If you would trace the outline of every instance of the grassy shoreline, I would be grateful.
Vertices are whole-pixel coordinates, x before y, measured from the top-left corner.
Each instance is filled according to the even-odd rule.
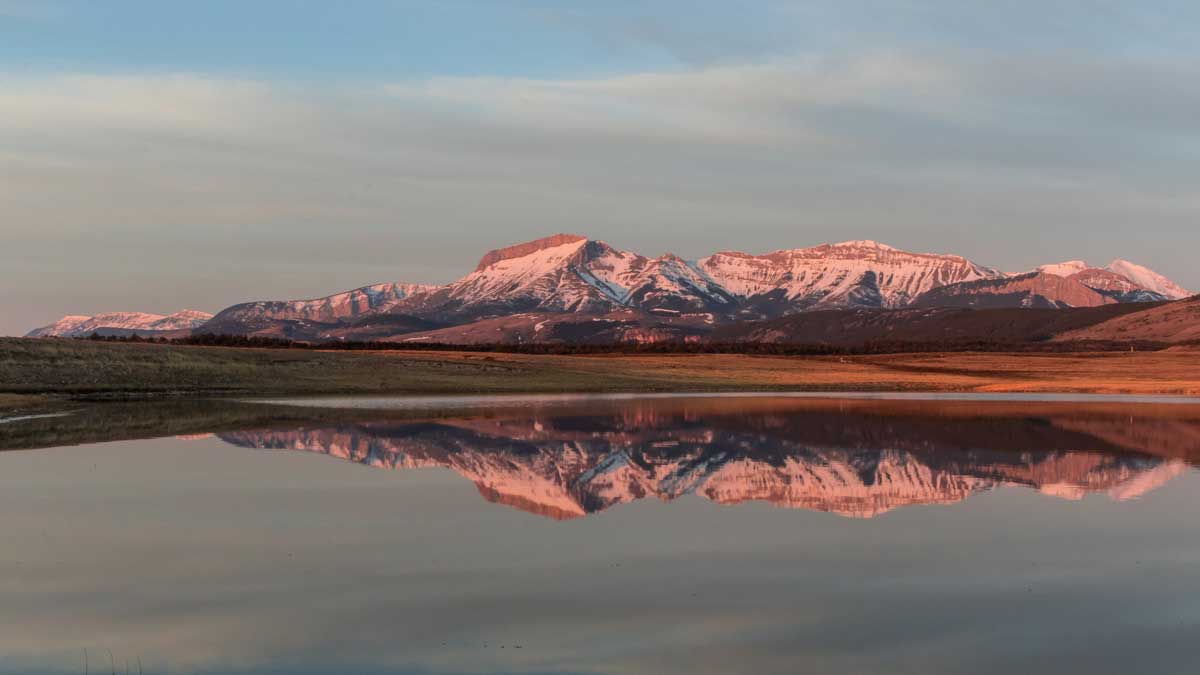
[[[1171,350],[1147,353],[1090,352],[1061,354],[952,352],[853,356],[778,356],[722,354],[598,355],[548,355],[421,351],[349,352],[111,343],[69,340],[0,338],[0,412],[35,409],[66,400],[233,396],[415,394],[780,391],[912,391],[1114,393],[1200,395],[1200,361],[1194,352]]]

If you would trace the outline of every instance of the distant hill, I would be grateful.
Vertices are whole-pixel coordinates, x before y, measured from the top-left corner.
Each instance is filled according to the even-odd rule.
[[[162,334],[173,331],[188,330],[202,325],[212,318],[212,314],[195,310],[183,310],[170,315],[164,315],[139,312],[111,312],[88,316],[77,315],[67,316],[54,323],[31,331],[25,337],[73,337],[86,336],[95,333],[106,335],[127,335],[136,334],[144,336]]]
[[[1119,341],[1142,340],[1165,342],[1183,342],[1200,340],[1200,295],[1188,299],[1161,305],[1139,312],[1118,316],[1103,322],[1061,333],[1055,338],[1061,340],[1108,340]]]
[[[1006,308],[991,309],[945,308],[878,310],[861,309],[808,312],[767,321],[725,326],[714,331],[710,339],[716,342],[748,342],[812,344],[852,347],[875,341],[915,342],[964,341],[1015,342],[1044,341],[1061,334],[1125,316],[1135,316],[1148,308],[1144,305],[1110,304],[1097,307],[1058,309],[1028,309]]]

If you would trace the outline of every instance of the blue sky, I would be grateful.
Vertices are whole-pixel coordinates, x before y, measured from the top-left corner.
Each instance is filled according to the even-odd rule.
[[[576,231],[642,252],[700,256],[721,248],[760,251],[871,237],[903,248],[962,253],[986,265],[1015,270],[1073,257],[1099,264],[1120,256],[1154,267],[1192,288],[1200,287],[1192,252],[1200,249],[1200,198],[1193,184],[1200,167],[1200,10],[1194,3],[1073,1],[983,3],[913,0],[886,2],[686,2],[445,0],[437,2],[200,2],[0,0],[0,223],[9,244],[0,250],[0,333],[18,333],[66,314],[128,309],[167,312],[186,306],[212,310],[254,298],[314,296],[382,280],[444,282],[466,273],[485,249],[558,231]]]

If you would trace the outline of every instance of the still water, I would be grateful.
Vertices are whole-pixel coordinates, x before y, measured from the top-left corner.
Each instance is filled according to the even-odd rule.
[[[0,426],[0,673],[418,673],[1194,673],[1200,626],[1200,405],[1183,401],[931,400],[705,396],[358,401],[306,401],[307,407],[221,402],[98,406],[58,418],[19,420]]]

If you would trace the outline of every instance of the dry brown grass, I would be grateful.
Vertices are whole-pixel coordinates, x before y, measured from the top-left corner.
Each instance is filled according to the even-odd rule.
[[[753,390],[1048,392],[1200,395],[1200,361],[1193,352],[1031,354],[973,353],[934,353],[847,357],[788,357],[737,355],[611,355],[569,356],[417,351],[334,352],[98,343],[84,341],[0,339],[0,393],[122,396],[140,394],[315,394],[723,391]]]
[[[543,369],[584,380],[601,375],[616,375],[657,388],[672,382],[678,390],[745,389],[835,391],[944,391],[1111,393],[1200,395],[1200,361],[1193,352],[1166,351],[1139,353],[1009,354],[997,353],[940,353],[845,357],[785,357],[738,355],[655,355],[551,356],[507,354],[482,355],[458,353],[402,352],[403,359],[472,360],[489,357],[495,363],[536,370]]]

